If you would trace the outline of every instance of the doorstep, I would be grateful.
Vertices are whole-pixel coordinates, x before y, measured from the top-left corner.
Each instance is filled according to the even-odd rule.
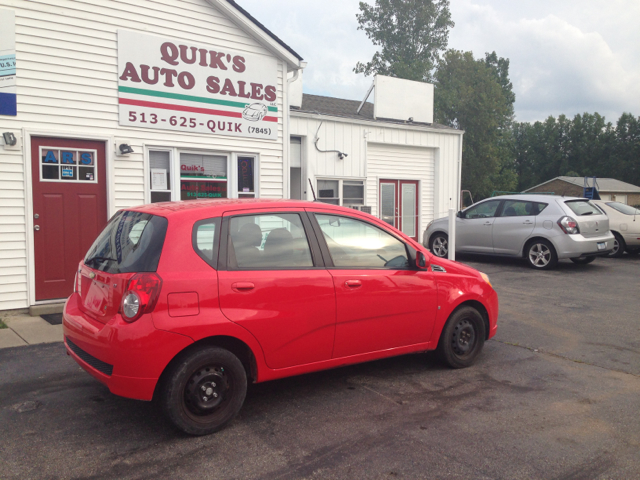
[[[45,314],[54,314],[63,312],[64,306],[66,299],[64,299],[59,302],[55,303],[51,303],[36,305],[29,307],[29,315],[36,317]]]

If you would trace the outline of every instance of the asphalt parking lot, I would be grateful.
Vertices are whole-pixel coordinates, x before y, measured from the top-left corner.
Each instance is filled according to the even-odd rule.
[[[458,259],[489,274],[501,300],[498,335],[487,343],[478,363],[469,369],[453,371],[442,367],[431,354],[412,355],[251,386],[241,415],[225,430],[209,437],[190,438],[173,430],[154,404],[116,398],[66,356],[61,343],[0,350],[0,479],[17,478],[172,478],[269,479],[302,478],[590,479],[640,479],[640,256],[618,259],[599,259],[586,267],[563,261],[554,272],[534,272],[518,261],[463,257]]]

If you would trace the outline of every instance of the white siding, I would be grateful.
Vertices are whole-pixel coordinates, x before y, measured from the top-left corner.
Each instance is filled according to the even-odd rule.
[[[118,126],[118,84],[116,30],[121,29],[135,30],[256,55],[273,56],[267,49],[203,0],[0,0],[0,7],[13,9],[16,14],[16,36],[18,117],[0,117],[0,131],[12,131],[18,135],[23,128],[29,133],[99,138],[111,137],[129,140],[135,152],[127,157],[114,157],[109,169],[111,214],[117,209],[144,203],[145,194],[143,146],[160,146],[232,152],[254,153],[260,156],[260,193],[262,197],[282,198],[283,194],[283,129],[285,64],[278,60],[279,141],[269,141],[143,129]],[[0,146],[0,310],[29,307],[27,273],[34,270],[28,263],[27,209],[26,168],[30,161],[21,151],[7,151]],[[107,149],[113,151],[116,146],[108,144]]]
[[[303,162],[306,166],[305,188],[310,178],[314,184],[317,177],[358,178],[366,179],[366,204],[372,207],[372,214],[378,215],[378,178],[417,180],[421,181],[420,205],[419,240],[429,220],[448,215],[448,208],[458,208],[459,198],[459,185],[461,132],[452,130],[431,130],[420,127],[385,125],[378,122],[353,121],[332,117],[322,117],[300,113],[291,113],[290,135],[303,137]],[[336,153],[320,153],[314,145],[314,139],[320,124],[318,147],[322,150],[337,150],[347,153],[348,157],[340,161]],[[311,192],[307,190],[307,199],[312,199]]]

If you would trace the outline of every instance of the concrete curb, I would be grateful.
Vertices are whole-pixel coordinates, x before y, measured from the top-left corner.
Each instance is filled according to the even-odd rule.
[[[9,327],[5,329],[0,329],[0,348],[6,348],[44,343],[63,342],[63,336],[62,325],[52,325],[47,322],[38,316],[34,317],[27,315],[10,315],[2,318],[2,321]]]

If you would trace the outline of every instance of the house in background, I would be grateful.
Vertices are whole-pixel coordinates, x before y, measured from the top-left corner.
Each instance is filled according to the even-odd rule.
[[[633,185],[616,179],[606,178],[596,178],[597,189],[601,199],[605,201],[615,201],[630,205],[640,205],[640,186]],[[584,194],[584,189],[585,177],[576,177],[560,176],[525,190],[525,193],[552,193],[556,195],[582,197]],[[593,180],[589,177],[589,185],[593,185]]]

